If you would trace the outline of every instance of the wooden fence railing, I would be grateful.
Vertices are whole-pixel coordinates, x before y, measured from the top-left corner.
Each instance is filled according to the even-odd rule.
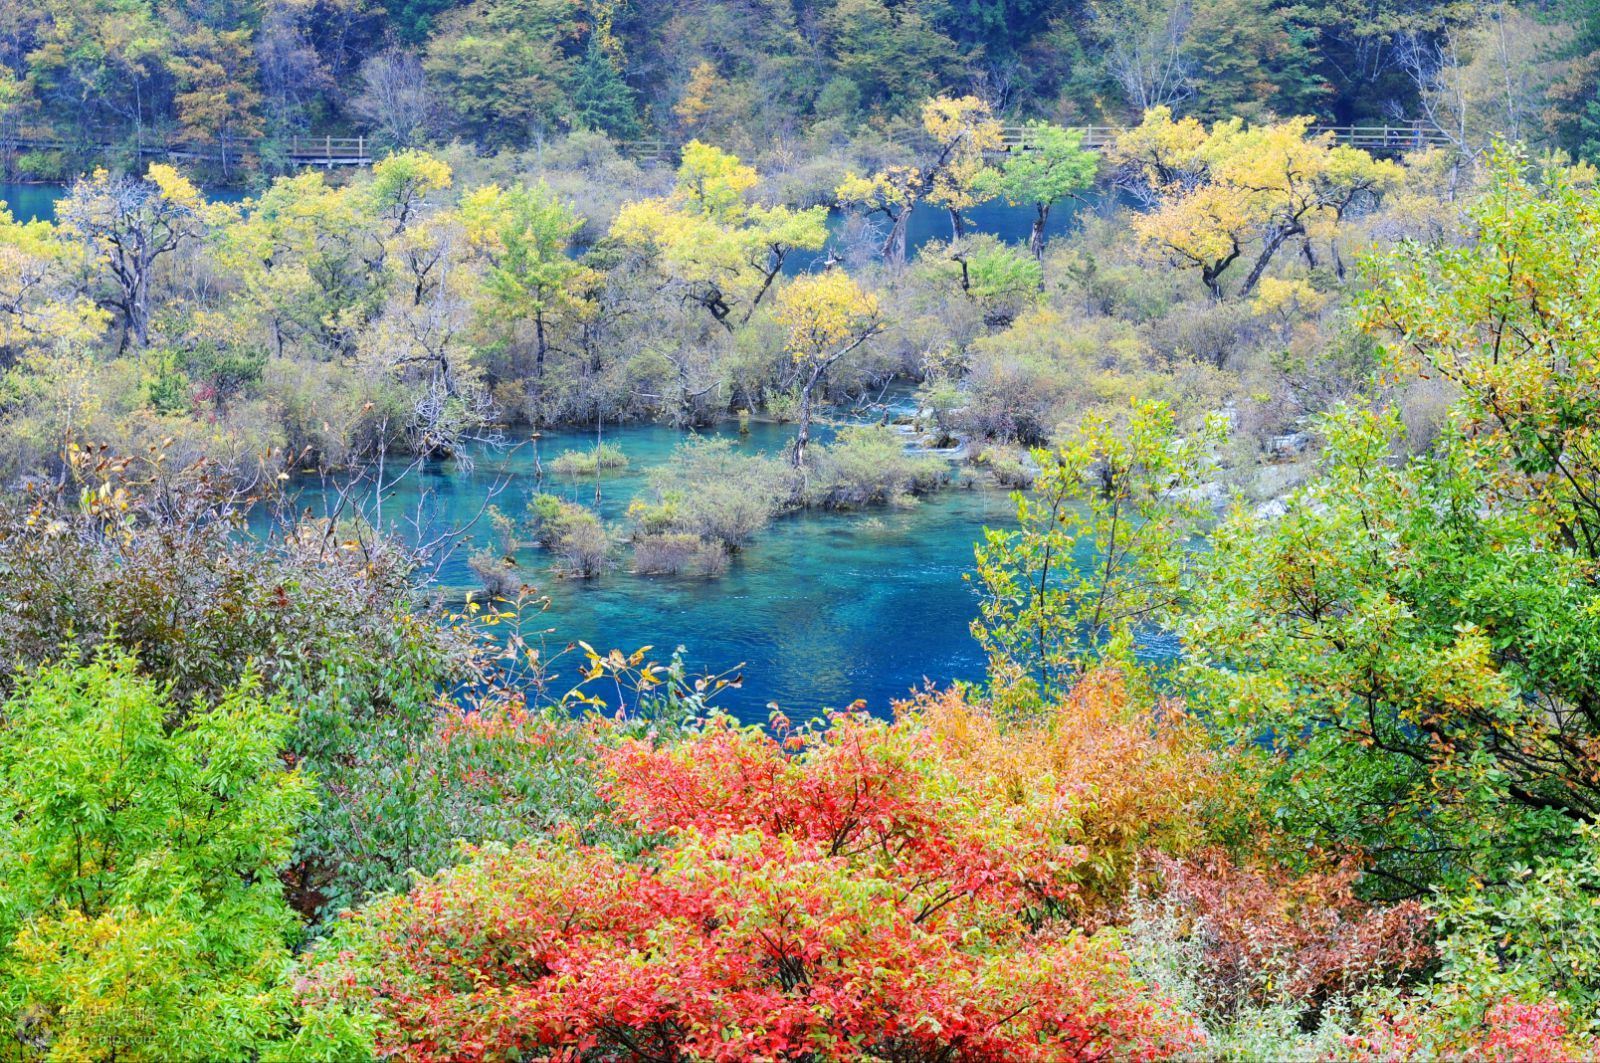
[[[6,138],[5,148],[18,152],[45,151],[81,152],[137,152],[140,156],[221,162],[236,162],[247,157],[259,157],[265,152],[281,153],[291,164],[302,166],[368,166],[375,160],[371,141],[364,137],[294,136],[285,141],[248,139],[203,142],[171,140],[131,143],[125,138],[77,140],[24,131]]]
[[[1336,142],[1376,153],[1394,154],[1431,147],[1446,147],[1451,143],[1444,134],[1416,122],[1412,123],[1377,125],[1323,125],[1310,127],[1311,135],[1331,134]],[[1125,127],[1088,125],[1068,128],[1081,134],[1083,147],[1093,150],[1102,150],[1111,145]],[[1027,126],[1009,124],[1002,126],[1000,147],[994,153],[1001,154],[1030,150]],[[918,132],[895,137],[895,143],[914,150],[926,150],[933,146],[930,139]]]
[[[130,146],[125,138],[84,142],[25,132],[8,137],[3,147],[11,151],[135,151],[144,156],[229,163],[269,153],[280,154],[293,166],[325,167],[370,166],[377,154],[366,137],[294,136],[285,141],[245,140],[230,142],[161,141]],[[1417,123],[1375,125],[1313,126],[1312,134],[1331,133],[1337,142],[1379,154],[1394,154],[1431,147],[1446,147],[1450,142],[1446,135]],[[677,146],[660,137],[618,141],[619,152],[643,164],[671,164],[676,160]],[[1082,134],[1082,146],[1095,150],[1105,149],[1123,130],[1120,126],[1089,126],[1073,127]],[[1026,125],[1004,125],[998,154],[1030,150]],[[894,138],[896,143],[913,150],[924,150],[932,145],[922,134],[903,134]]]

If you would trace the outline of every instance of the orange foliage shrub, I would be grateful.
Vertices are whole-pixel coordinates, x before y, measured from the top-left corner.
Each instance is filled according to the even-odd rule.
[[[959,691],[932,692],[897,707],[902,723],[919,736],[924,754],[984,803],[1057,817],[1062,839],[1081,848],[1085,858],[1074,870],[1080,915],[1105,915],[1120,902],[1140,854],[1149,847],[1180,854],[1204,842],[1208,810],[1237,802],[1237,780],[1227,776],[1197,723],[1176,701],[1163,700],[1154,706],[1132,694],[1122,673],[1108,669],[1088,674],[1064,701],[1028,718],[1000,721],[987,706],[971,704]]]

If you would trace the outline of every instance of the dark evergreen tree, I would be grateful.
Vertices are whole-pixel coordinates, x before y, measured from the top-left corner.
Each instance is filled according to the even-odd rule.
[[[604,132],[613,138],[622,140],[637,138],[641,130],[634,94],[623,79],[615,58],[601,43],[597,36],[591,35],[586,49],[576,71],[571,90],[571,96],[577,121],[582,126]]]
[[[390,26],[401,40],[414,44],[424,41],[431,35],[436,27],[437,17],[457,5],[458,0],[385,0],[384,7],[388,13]]]
[[[1596,165],[1600,165],[1600,91],[1596,91],[1579,120],[1579,138],[1578,153],[1581,158]]]

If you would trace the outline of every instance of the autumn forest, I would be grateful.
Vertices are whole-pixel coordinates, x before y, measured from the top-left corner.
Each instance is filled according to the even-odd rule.
[[[1600,4],[1587,0],[43,0],[0,5],[0,1060],[884,1060],[1580,1060],[1600,1054]]]

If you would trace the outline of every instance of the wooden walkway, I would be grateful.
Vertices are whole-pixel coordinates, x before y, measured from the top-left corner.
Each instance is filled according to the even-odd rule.
[[[1447,137],[1436,130],[1426,128],[1419,122],[1391,125],[1313,125],[1308,132],[1314,136],[1331,133],[1335,142],[1362,149],[1374,154],[1396,154],[1433,147],[1447,147],[1451,143]],[[1099,150],[1108,146],[1124,131],[1124,127],[1102,126],[1068,127],[1083,134],[1082,147]],[[1028,151],[1027,128],[1021,125],[1005,125],[1002,129],[1002,152]]]
[[[1424,127],[1420,122],[1377,125],[1317,125],[1310,128],[1312,136],[1331,133],[1335,142],[1362,149],[1374,155],[1395,156],[1432,147],[1449,147],[1451,142],[1442,132]],[[643,164],[674,163],[678,148],[659,137],[619,142],[621,153]],[[1067,128],[1082,134],[1082,147],[1101,151],[1110,146],[1127,127],[1090,125]],[[1002,125],[1001,147],[991,154],[999,155],[1030,151],[1027,126],[1020,124]],[[892,142],[913,151],[930,151],[934,146],[932,140],[919,132],[892,136]]]
[[[281,155],[292,167],[369,167],[377,158],[371,139],[365,137],[295,136],[285,141],[245,140],[225,145],[214,142],[168,141],[131,146],[126,141],[82,142],[25,133],[9,139],[8,146],[18,151],[104,152],[115,153],[135,150],[143,157],[163,158],[179,161],[199,161],[237,164],[247,159],[259,158],[264,150]]]
[[[369,167],[379,157],[369,137],[296,136],[284,141],[243,141],[230,145],[177,141],[138,145],[140,156],[177,160],[236,164],[267,152],[281,157],[293,168]],[[1450,145],[1447,137],[1418,123],[1387,125],[1312,126],[1312,134],[1331,133],[1336,141],[1380,155],[1397,155],[1409,151]],[[44,136],[19,136],[10,139],[8,146],[16,151],[117,152],[130,150],[126,142],[82,143]],[[644,138],[618,142],[620,153],[644,165],[675,164],[678,147],[663,138]],[[1096,150],[1109,146],[1124,128],[1112,126],[1072,127],[1083,135],[1082,146]],[[1026,126],[1009,124],[1002,127],[1002,145],[998,154],[1030,150]],[[917,135],[900,135],[894,142],[911,149],[922,149],[932,143]]]

